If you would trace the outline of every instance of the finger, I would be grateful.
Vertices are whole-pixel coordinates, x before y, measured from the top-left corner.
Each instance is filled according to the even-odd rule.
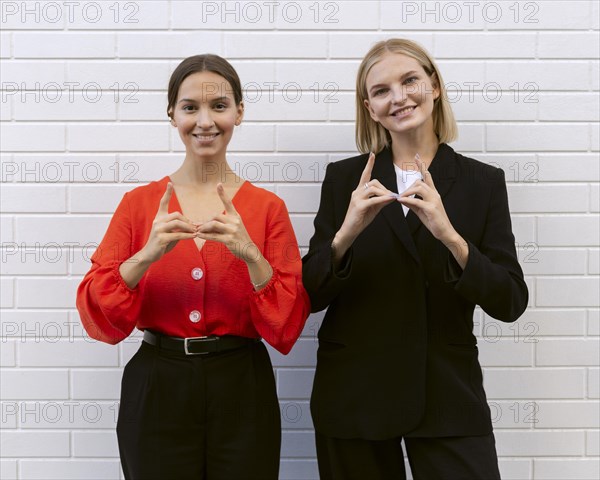
[[[427,185],[435,189],[431,174],[427,169],[425,164],[420,158],[418,152],[415,156],[415,160],[418,166],[421,173],[422,179]]]
[[[388,195],[383,195],[385,196],[375,196],[370,198],[365,201],[367,201],[369,206],[373,206],[375,205],[391,203],[397,200],[396,197],[392,197]]]
[[[375,186],[371,186],[367,189],[364,189],[364,193],[362,196],[366,198],[371,198],[375,196],[379,197],[384,196],[388,197],[397,198],[397,194],[395,194],[384,187],[380,188]]]
[[[176,231],[194,233],[198,230],[194,225],[184,222],[180,220],[173,220],[168,222],[163,223],[158,227],[158,231],[164,233],[171,233]]]
[[[360,178],[359,185],[359,186],[363,186],[366,183],[370,181],[373,167],[374,166],[375,158],[375,154],[372,152],[370,152],[368,160],[364,170],[363,171]]]
[[[173,189],[173,184],[170,182],[168,182],[167,185],[165,192],[160,200],[158,212],[160,214],[168,214],[168,208],[170,200],[172,195]]]
[[[176,241],[188,239],[192,239],[196,237],[196,233],[176,232],[168,232],[170,233],[165,233],[163,234],[163,238],[167,244]]]
[[[229,226],[217,221],[210,221],[203,224],[197,231],[197,233],[215,233],[224,234],[231,233]]]
[[[395,194],[384,186],[379,180],[375,179],[374,179],[369,182],[369,185],[373,187],[377,187],[382,190],[383,190],[388,194]]]
[[[233,215],[237,214],[237,213],[230,198],[228,197],[222,184],[223,183],[218,183],[217,186],[217,192],[224,206],[227,213],[228,214]]]
[[[426,206],[426,202],[424,200],[412,197],[402,197],[397,200],[397,201],[406,206],[412,209],[418,210],[422,209]]]
[[[161,218],[162,221],[167,222],[174,220],[180,220],[182,221],[193,225],[193,222],[192,222],[180,212],[172,212],[165,216],[165,217]]]

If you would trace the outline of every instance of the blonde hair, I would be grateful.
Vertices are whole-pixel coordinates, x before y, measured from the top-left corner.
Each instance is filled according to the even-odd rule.
[[[362,153],[372,152],[377,153],[391,144],[391,138],[389,132],[380,124],[372,119],[365,104],[368,99],[366,84],[366,78],[371,68],[387,53],[403,54],[417,60],[432,81],[433,85],[438,87],[440,94],[435,100],[432,114],[434,126],[434,131],[440,143],[447,143],[456,139],[458,135],[458,129],[446,91],[440,71],[434,61],[424,48],[412,41],[405,39],[389,39],[375,44],[366,55],[359,66],[356,83],[356,116],[355,137],[358,150]]]

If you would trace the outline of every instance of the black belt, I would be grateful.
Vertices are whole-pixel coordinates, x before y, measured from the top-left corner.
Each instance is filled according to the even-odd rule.
[[[211,336],[180,338],[168,336],[152,332],[146,329],[143,336],[144,341],[159,348],[175,352],[185,355],[197,355],[215,353],[235,349],[260,341],[261,339],[236,336]]]

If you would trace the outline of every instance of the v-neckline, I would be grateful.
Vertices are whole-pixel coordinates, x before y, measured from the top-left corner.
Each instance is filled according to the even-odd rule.
[[[170,204],[171,203],[173,207],[175,207],[174,211],[178,211],[185,216],[186,216],[182,208],[176,193],[173,185],[173,191]],[[232,204],[240,192],[245,186],[249,182],[245,178],[240,186],[231,198]],[[209,240],[205,240],[200,248],[192,238],[193,247],[196,251],[196,252],[201,254],[206,244]],[[174,183],[169,175],[166,176],[167,183],[170,182],[174,185]],[[225,214],[227,210],[223,209],[220,213]]]

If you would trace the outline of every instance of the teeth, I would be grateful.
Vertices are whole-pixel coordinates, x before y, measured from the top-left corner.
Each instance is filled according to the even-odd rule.
[[[415,108],[416,107],[407,107],[395,113],[394,115],[402,114],[407,112]]]

